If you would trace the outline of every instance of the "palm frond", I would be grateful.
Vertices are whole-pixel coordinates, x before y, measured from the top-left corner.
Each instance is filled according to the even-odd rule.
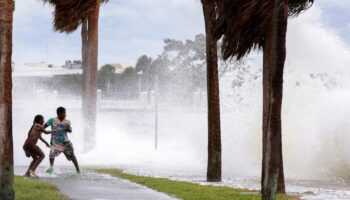
[[[254,49],[262,47],[263,42],[263,34],[268,24],[269,20],[272,15],[273,5],[270,1],[262,0],[253,0],[249,1],[243,0],[218,0],[216,1],[218,16],[218,28],[217,33],[223,37],[222,44],[222,51],[224,59],[228,59],[230,57],[234,57],[238,60],[242,59],[243,57]]]
[[[289,0],[288,6],[289,8],[289,16],[296,16],[298,15],[312,6],[314,2],[314,0]]]
[[[254,49],[261,49],[263,46],[264,34],[269,26],[270,21],[274,11],[274,3],[270,0],[212,0],[206,2],[215,4],[217,11],[217,38],[222,38],[222,51],[224,59],[234,57],[238,60],[240,60]],[[296,16],[311,6],[314,0],[289,0],[288,4],[289,12],[289,16]]]
[[[98,4],[106,3],[109,0],[43,0],[44,3],[48,3],[54,7],[53,18],[53,23],[55,31],[70,33],[76,30],[85,18],[89,16]]]

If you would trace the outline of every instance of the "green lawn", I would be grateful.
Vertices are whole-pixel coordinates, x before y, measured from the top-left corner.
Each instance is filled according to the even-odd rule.
[[[61,193],[56,187],[50,184],[43,182],[23,177],[20,177],[16,176],[15,179],[15,184],[16,200],[68,200],[68,198]]]
[[[158,178],[143,176],[134,175],[125,173],[121,170],[117,169],[95,169],[96,172],[106,174],[123,179],[130,180],[130,181],[167,194],[174,197],[185,200],[260,200],[261,196],[258,192],[254,191],[245,190],[239,189],[235,189],[230,187],[218,186],[213,186],[201,185],[193,183],[180,181],[175,181],[163,178]],[[297,200],[300,198],[288,196],[279,196],[277,200]]]

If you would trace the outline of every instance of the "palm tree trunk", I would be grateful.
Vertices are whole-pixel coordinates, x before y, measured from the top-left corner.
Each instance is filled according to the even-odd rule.
[[[81,34],[82,40],[82,65],[83,69],[87,67],[88,48],[88,19],[84,19],[82,22]],[[84,69],[83,72],[86,72]]]
[[[88,66],[88,59],[87,61],[88,55],[88,20],[86,17],[82,22],[81,32],[82,46],[82,61],[83,77],[87,76],[86,75],[86,69]],[[83,81],[83,91],[85,91],[85,85]],[[82,98],[83,102],[82,105],[84,105],[84,102],[85,98]],[[86,107],[82,106],[83,109],[86,109],[84,108]],[[85,93],[83,92],[81,95],[82,95]],[[84,113],[84,112],[85,111],[81,112]],[[85,78],[84,79],[85,81]]]
[[[98,48],[98,31],[99,9],[99,4],[97,4],[92,14],[88,18],[88,26],[87,55],[86,60],[87,65],[83,69],[83,77],[84,81],[83,94],[83,101],[82,105],[83,111],[84,141],[84,151],[89,151],[94,147],[95,143],[96,122],[97,104],[97,82]]]
[[[220,114],[220,109],[219,86],[218,66],[217,49],[217,41],[215,32],[216,22],[216,15],[215,8],[213,4],[209,4],[208,1],[202,1],[203,7],[203,11],[205,20],[206,34],[207,60],[207,84],[208,106],[208,157],[207,176],[207,180],[212,182],[221,181],[221,137]]]
[[[264,45],[263,82],[263,154],[262,187],[263,200],[271,200],[276,199],[276,193],[278,188],[284,191],[283,161],[282,152],[282,141],[281,118],[281,114],[283,90],[283,74],[286,55],[286,39],[288,10],[288,0],[273,0],[274,6],[274,13],[271,22],[270,30],[266,32],[266,35]]]
[[[15,196],[14,191],[13,184],[14,180],[13,155],[12,121],[12,51],[12,29],[14,5],[14,0],[0,0],[0,200],[13,200]]]
[[[280,144],[280,148],[279,152],[280,156],[279,169],[278,182],[277,189],[277,193],[282,194],[286,194],[285,185],[284,171],[283,160],[282,141]]]

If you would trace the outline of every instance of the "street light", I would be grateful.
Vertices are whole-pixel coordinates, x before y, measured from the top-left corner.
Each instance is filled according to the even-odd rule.
[[[158,105],[159,89],[159,77],[157,73],[155,76],[155,148],[157,151],[158,147]]]

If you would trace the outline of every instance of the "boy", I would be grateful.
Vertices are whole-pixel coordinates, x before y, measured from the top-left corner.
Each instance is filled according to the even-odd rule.
[[[60,108],[57,108],[57,116],[56,118],[52,118],[47,121],[44,126],[44,129],[51,125],[51,130],[60,129],[64,129],[62,130],[51,134],[51,148],[49,156],[50,164],[50,168],[46,172],[52,174],[54,170],[53,166],[54,164],[55,157],[56,157],[62,153],[66,156],[67,160],[72,161],[75,167],[78,174],[80,174],[80,170],[79,167],[78,162],[75,155],[73,145],[68,138],[67,133],[67,132],[71,133],[72,131],[71,125],[70,121],[66,119],[66,109],[62,107],[58,107]]]
[[[38,139],[39,139],[44,143],[45,143],[47,147],[51,147],[50,146],[41,136],[42,132],[46,134],[50,134],[61,130],[45,131],[43,127],[44,119],[42,115],[36,115],[32,126],[28,133],[28,138],[27,138],[23,147],[27,157],[32,157],[33,159],[25,175],[26,176],[31,177],[29,176],[38,177],[35,173],[36,169],[42,161],[44,159],[45,155],[37,144]]]

